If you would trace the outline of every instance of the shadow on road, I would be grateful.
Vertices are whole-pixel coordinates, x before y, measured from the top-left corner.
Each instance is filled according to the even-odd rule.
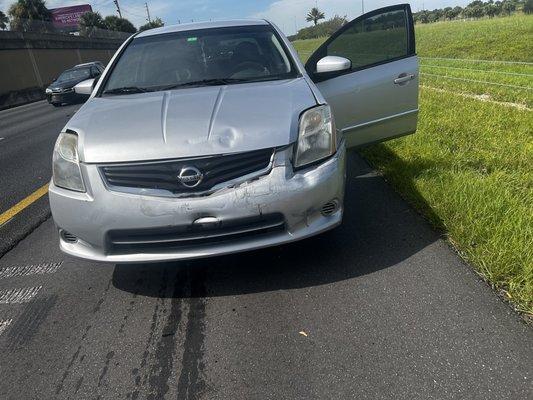
[[[322,235],[295,243],[262,250],[206,259],[168,263],[116,265],[113,274],[113,285],[118,289],[150,297],[209,297],[235,295],[323,285],[372,273],[395,265],[408,258],[438,239],[438,235],[386,184],[380,176],[376,175],[360,157],[351,153],[348,159],[349,172],[346,193],[346,207],[343,225]],[[180,286],[185,290],[165,290],[169,286]]]

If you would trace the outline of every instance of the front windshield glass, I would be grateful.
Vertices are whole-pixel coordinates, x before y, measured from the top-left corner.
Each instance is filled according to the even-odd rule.
[[[76,68],[78,69],[73,69],[65,71],[58,77],[56,81],[59,82],[74,80],[89,79],[90,77],[90,72],[89,68]]]
[[[226,84],[265,80],[294,78],[297,74],[290,57],[269,25],[204,29],[135,38],[124,51],[111,73],[105,85],[103,93],[118,93],[161,90],[185,86]]]

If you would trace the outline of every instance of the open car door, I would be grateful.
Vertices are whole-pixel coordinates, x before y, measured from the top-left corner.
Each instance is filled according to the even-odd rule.
[[[320,46],[311,56],[304,67],[331,107],[334,115],[337,128],[343,132],[348,147],[364,145],[414,133],[417,125],[418,107],[419,65],[415,50],[414,26],[411,10],[408,3],[379,9],[365,14],[345,25]]]

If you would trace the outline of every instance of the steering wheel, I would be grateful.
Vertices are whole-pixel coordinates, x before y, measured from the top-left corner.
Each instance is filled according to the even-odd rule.
[[[262,74],[264,74],[268,72],[268,70],[261,64],[257,62],[250,61],[246,61],[236,65],[232,70],[232,73],[229,75],[232,77],[238,73],[247,70],[252,70],[257,71]]]

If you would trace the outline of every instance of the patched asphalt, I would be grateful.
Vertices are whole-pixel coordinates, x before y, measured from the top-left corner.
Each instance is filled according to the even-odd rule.
[[[355,154],[350,154],[344,225],[326,234],[297,243],[230,256],[175,263],[131,265],[100,264],[71,258],[60,253],[52,219],[47,219],[0,259],[0,399],[399,399],[524,399],[533,397],[533,332],[454,252],[437,233]],[[3,168],[3,189],[26,179],[26,171],[17,178],[6,178]],[[57,136],[57,123],[42,126],[45,136]],[[28,208],[20,217],[33,215]]]

